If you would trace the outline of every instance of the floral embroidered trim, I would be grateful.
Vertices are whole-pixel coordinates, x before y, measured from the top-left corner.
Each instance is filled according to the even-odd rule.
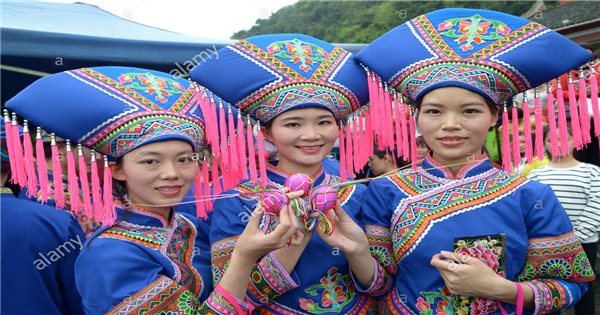
[[[121,303],[110,310],[107,314],[140,314],[165,312],[163,313],[173,312],[177,314],[196,314],[198,302],[191,292],[187,290],[168,277],[160,276],[159,278],[140,291],[132,296],[127,298]]]
[[[595,279],[593,271],[588,259],[576,236],[573,231],[559,236],[543,238],[535,238],[529,240],[528,254],[525,266],[517,279],[519,281],[526,281],[541,278],[553,278],[562,279],[573,282],[589,282]]]

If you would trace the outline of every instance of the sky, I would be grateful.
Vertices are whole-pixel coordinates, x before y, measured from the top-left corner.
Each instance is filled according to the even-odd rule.
[[[79,0],[78,2],[95,5],[120,17],[143,24],[198,37],[213,39],[229,39],[232,34],[238,31],[252,27],[259,18],[265,19],[282,7],[296,3],[299,0],[158,0]],[[47,2],[71,3],[76,1],[68,0],[43,0]]]

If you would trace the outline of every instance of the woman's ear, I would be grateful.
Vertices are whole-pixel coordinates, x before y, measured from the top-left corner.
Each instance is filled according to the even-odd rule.
[[[272,132],[270,127],[262,127],[262,130],[264,137],[265,140],[271,142],[269,143],[273,143],[273,141]]]
[[[121,164],[114,163],[110,163],[109,166],[113,178],[117,180],[124,181],[126,181],[126,177],[125,173]]]

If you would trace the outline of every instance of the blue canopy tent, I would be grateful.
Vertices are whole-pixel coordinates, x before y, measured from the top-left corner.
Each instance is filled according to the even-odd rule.
[[[131,66],[154,69],[178,75],[184,74],[198,63],[208,58],[214,58],[217,50],[232,41],[226,40],[215,40],[184,35],[140,24],[121,18],[92,5],[77,3],[55,3],[30,1],[6,0],[2,2],[1,53],[1,91],[0,100],[2,104],[35,80],[44,75],[81,67],[113,65]],[[340,45],[355,52],[364,45]]]

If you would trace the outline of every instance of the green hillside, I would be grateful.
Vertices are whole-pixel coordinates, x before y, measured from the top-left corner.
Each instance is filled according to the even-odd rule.
[[[409,19],[430,11],[447,7],[459,7],[482,8],[506,12],[515,15],[520,15],[527,11],[535,3],[531,1],[456,1],[452,0],[444,1],[312,1],[304,0],[293,5],[282,8],[267,19],[259,19],[251,29],[239,31],[231,36],[235,39],[241,39],[256,35],[274,33],[302,33],[322,39],[329,42],[344,43],[368,43],[387,31]],[[558,1],[545,1],[547,7],[553,7],[557,5]]]

